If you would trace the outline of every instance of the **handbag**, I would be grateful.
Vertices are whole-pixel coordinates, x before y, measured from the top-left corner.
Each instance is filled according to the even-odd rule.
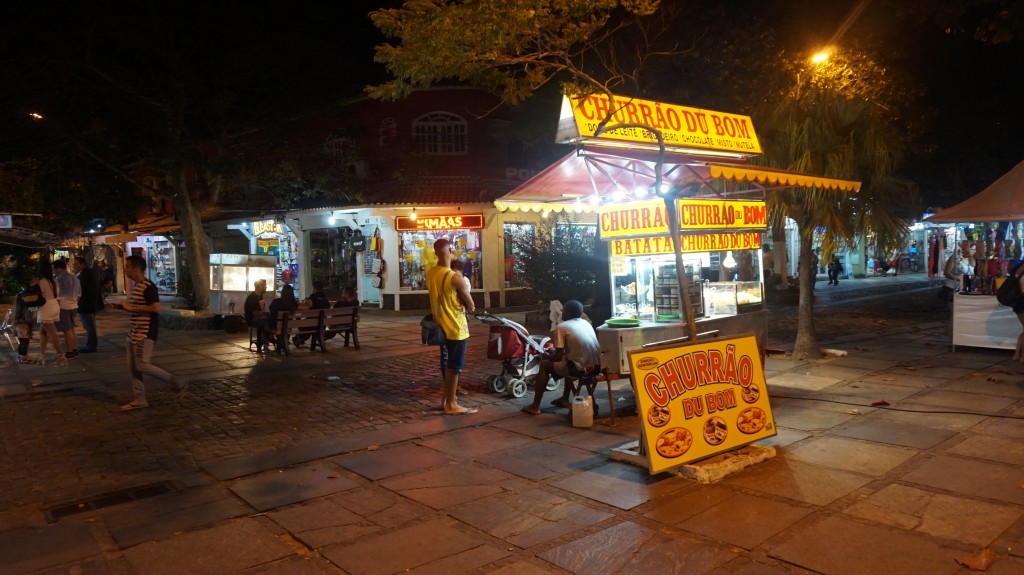
[[[954,290],[947,286],[942,286],[936,295],[940,299],[944,300],[948,302],[952,302],[954,298]]]
[[[421,321],[421,342],[426,345],[437,346],[445,345],[447,339],[443,329],[436,321],[433,314],[426,314]],[[453,272],[449,270],[441,284],[442,294],[444,284]],[[440,294],[438,300],[438,314],[439,316],[442,308],[440,304]]]

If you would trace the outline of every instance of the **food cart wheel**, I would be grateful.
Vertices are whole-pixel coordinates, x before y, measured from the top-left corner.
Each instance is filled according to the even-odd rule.
[[[559,384],[559,380],[555,380],[554,378],[549,377],[548,381],[545,387],[546,391],[552,391],[558,388]]]
[[[488,386],[494,393],[499,394],[505,393],[508,388],[508,382],[503,375],[495,375],[488,379]]]
[[[512,397],[517,398],[521,398],[525,396],[527,389],[527,383],[522,379],[517,378],[509,382],[509,392]]]

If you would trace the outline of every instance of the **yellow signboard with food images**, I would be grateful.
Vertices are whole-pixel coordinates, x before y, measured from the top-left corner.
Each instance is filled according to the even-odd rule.
[[[652,474],[711,456],[777,434],[757,343],[754,335],[735,338],[636,350],[628,353],[632,370],[630,375],[641,417],[642,439],[648,457],[649,469]]]

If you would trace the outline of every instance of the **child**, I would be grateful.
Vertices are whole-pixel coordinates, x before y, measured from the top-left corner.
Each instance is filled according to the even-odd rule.
[[[19,343],[18,348],[18,356],[17,361],[21,364],[33,364],[38,362],[28,357],[28,350],[33,334],[33,325],[35,322],[35,316],[34,309],[29,307],[24,303],[22,294],[20,292],[15,300],[15,304],[13,314]]]
[[[453,259],[450,265],[450,269],[459,273],[462,274],[466,264],[463,259]],[[463,274],[463,278],[466,284],[467,289],[471,289],[471,283],[469,278],[464,275]]]

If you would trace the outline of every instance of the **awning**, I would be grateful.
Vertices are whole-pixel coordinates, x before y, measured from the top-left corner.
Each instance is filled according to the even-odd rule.
[[[573,151],[509,193],[494,202],[499,211],[556,211],[595,212],[601,202],[641,198],[650,193],[655,183],[655,169],[658,156],[657,152],[645,150],[587,150]],[[717,180],[727,184],[723,186],[702,185],[693,198],[740,197],[777,189],[797,187],[814,187],[855,193],[860,187],[860,182],[835,179],[764,167],[702,160],[691,155],[666,152],[662,167],[662,182],[678,186],[694,183],[709,184]]]
[[[986,188],[971,198],[935,214],[925,220],[932,223],[946,223],[1000,221],[1024,219],[1024,163],[1023,161]]]

